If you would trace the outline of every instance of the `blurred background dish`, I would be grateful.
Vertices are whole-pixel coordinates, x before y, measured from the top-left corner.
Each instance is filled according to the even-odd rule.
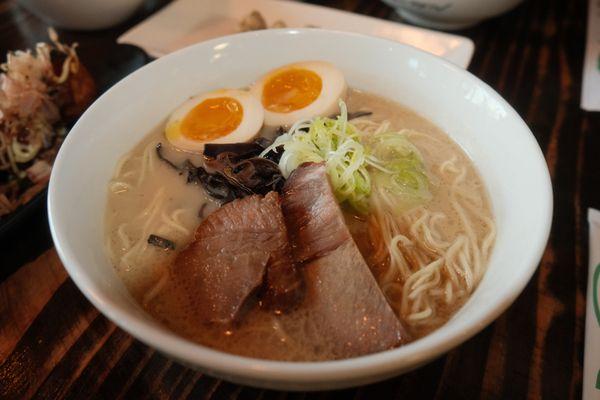
[[[55,27],[77,30],[88,30],[103,29],[117,24],[123,21],[134,13],[145,0],[71,0],[67,1],[63,0],[19,0],[20,3],[31,12]]]
[[[172,2],[156,13],[130,29],[118,38],[118,43],[135,45],[143,49],[147,54],[158,58],[187,46],[217,37],[248,30],[282,27],[297,28],[309,27],[353,32],[381,37],[416,47],[443,58],[463,68],[468,66],[474,50],[474,44],[469,38],[443,32],[437,32],[408,25],[320,6],[293,1],[257,0],[222,0],[218,2],[211,0],[178,0]]]
[[[453,30],[465,28],[476,24],[488,18],[502,14],[510,10],[519,4],[523,0],[381,0],[385,3],[395,8],[397,13],[405,20],[414,24],[430,28],[446,30]]]

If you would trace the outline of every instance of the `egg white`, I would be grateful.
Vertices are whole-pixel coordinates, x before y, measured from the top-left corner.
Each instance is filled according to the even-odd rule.
[[[252,94],[247,91],[231,89],[222,89],[192,97],[177,108],[171,115],[165,127],[165,135],[169,142],[178,148],[186,151],[195,152],[202,152],[206,143],[231,143],[246,142],[255,137],[262,127],[264,118],[264,110],[261,103]],[[207,141],[198,141],[190,139],[184,136],[180,128],[182,122],[189,112],[197,105],[208,99],[220,97],[228,97],[237,100],[240,104],[243,110],[242,119],[238,127],[228,134],[218,138]]]
[[[264,109],[264,121],[265,125],[273,127],[280,126],[290,126],[298,120],[311,118],[317,116],[326,116],[334,114],[339,111],[338,104],[339,99],[345,99],[347,89],[347,85],[343,73],[331,63],[320,61],[308,61],[285,65],[269,72],[251,86],[250,91],[262,105],[262,96],[265,84],[271,77],[285,70],[294,68],[310,70],[319,76],[322,82],[322,88],[318,97],[311,103],[303,108],[286,113],[280,113]]]

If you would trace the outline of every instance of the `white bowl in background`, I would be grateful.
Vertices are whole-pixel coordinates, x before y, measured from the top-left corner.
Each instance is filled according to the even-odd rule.
[[[145,0],[19,0],[19,3],[36,15],[55,27],[78,30],[91,30],[107,28],[123,21],[134,13]]]
[[[517,6],[522,0],[381,0],[385,3],[395,8],[398,14],[406,20],[414,24],[430,28],[446,30],[453,30],[465,28],[475,25],[485,19],[499,15],[508,11]]]
[[[388,40],[354,34],[312,29],[288,29],[244,33],[201,43],[156,60],[125,78],[100,97],[80,118],[64,142],[56,160],[49,187],[48,207],[51,231],[59,255],[72,279],[89,300],[112,321],[138,339],[175,359],[213,375],[239,383],[271,388],[309,390],[347,387],[369,383],[409,371],[439,356],[473,336],[501,314],[518,296],[534,272],[544,250],[549,233],[552,211],[552,190],[546,163],[534,137],[521,118],[494,90],[469,73],[441,59],[411,47]],[[497,224],[497,240],[485,276],[469,300],[449,322],[428,336],[396,349],[351,359],[322,362],[278,362],[236,356],[202,346],[180,337],[153,320],[131,297],[115,272],[104,250],[103,228],[108,184],[118,159],[154,128],[181,102],[194,94],[222,87],[243,87],[274,67],[300,60],[324,60],[332,62],[344,71],[349,85],[393,99],[411,108],[444,129],[472,158],[488,188]]]

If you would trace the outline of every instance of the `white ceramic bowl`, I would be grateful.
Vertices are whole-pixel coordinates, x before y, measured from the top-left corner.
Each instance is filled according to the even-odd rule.
[[[385,3],[395,8],[398,13],[406,20],[418,25],[430,28],[449,30],[453,30],[465,28],[476,24],[485,19],[499,15],[517,6],[522,0],[381,0]]]
[[[20,4],[36,15],[55,27],[79,30],[90,30],[107,28],[123,21],[132,14],[140,7],[144,0],[19,0]]]
[[[88,109],[70,132],[56,160],[50,183],[48,204],[51,232],[60,257],[71,277],[89,300],[111,320],[143,342],[186,364],[228,380],[262,387],[310,390],[345,387],[373,382],[411,370],[443,354],[483,329],[512,303],[535,271],[548,237],[552,211],[551,183],[544,158],[532,134],[516,112],[492,89],[471,74],[441,59],[405,45],[383,39],[339,32],[300,29],[262,31],[229,36],[198,44],[157,60],[135,72],[111,88]],[[195,344],[174,334],[150,318],[130,296],[113,269],[104,251],[103,230],[108,183],[118,159],[154,128],[180,103],[192,95],[222,87],[239,87],[247,85],[265,72],[279,65],[300,60],[325,60],[334,63],[345,72],[349,84],[401,102],[442,127],[473,159],[488,187],[497,223],[498,235],[487,273],[469,301],[446,325],[424,338],[394,350],[346,360],[312,363],[275,362],[234,356]]]

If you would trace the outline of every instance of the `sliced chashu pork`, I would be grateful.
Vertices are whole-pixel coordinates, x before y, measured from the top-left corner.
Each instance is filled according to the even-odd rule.
[[[301,278],[295,269],[277,192],[271,192],[264,197],[257,195],[250,196],[225,204],[206,218],[197,229],[194,241],[178,255],[171,269],[171,275],[174,281],[185,293],[189,307],[194,309],[194,315],[202,323],[228,323],[234,320],[249,296],[260,287],[265,279],[268,285],[263,297],[271,306],[284,308],[297,297],[301,286]]]
[[[345,223],[344,218],[329,184],[324,164],[308,163],[300,166],[292,173],[284,186],[282,196],[282,208],[296,260],[304,263],[301,267],[305,280],[306,291],[302,306],[306,310],[313,326],[318,327],[322,340],[330,346],[332,354],[337,358],[353,357],[389,349],[402,344],[408,337],[407,333],[386,300],[354,241]]]

